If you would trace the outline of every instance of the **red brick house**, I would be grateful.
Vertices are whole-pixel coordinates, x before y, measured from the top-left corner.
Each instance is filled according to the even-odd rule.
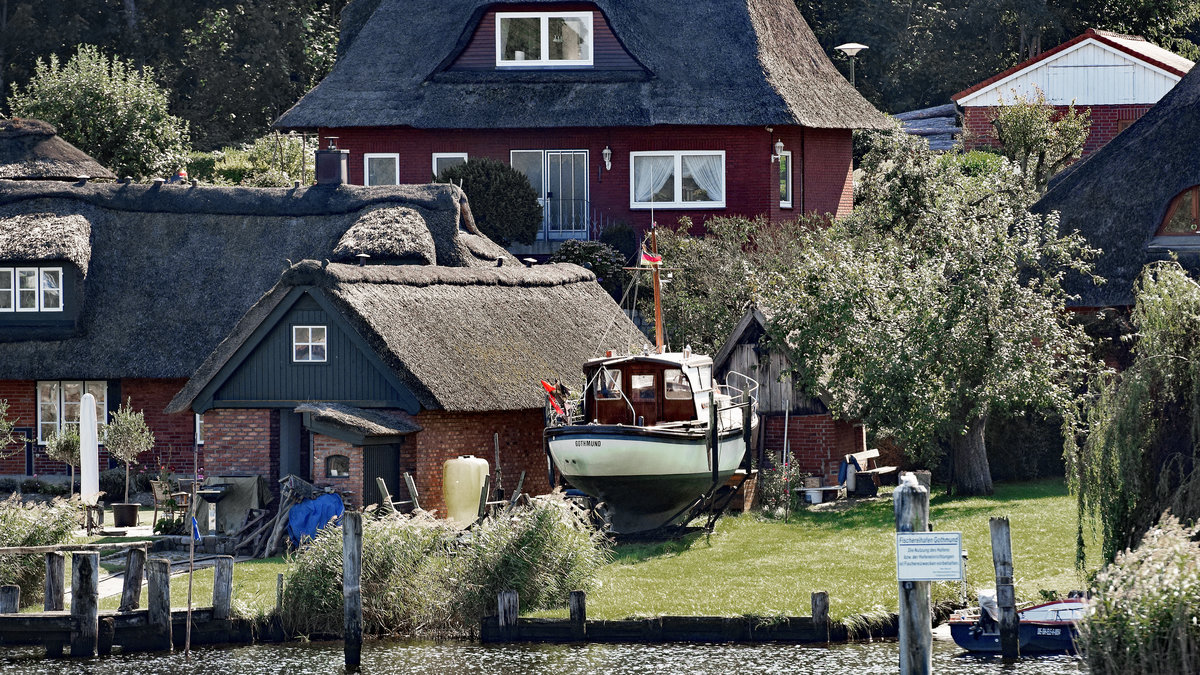
[[[1033,97],[1039,89],[1049,103],[1064,112],[1070,105],[1091,111],[1091,130],[1083,151],[1084,157],[1098,150],[1149,110],[1191,70],[1193,62],[1138,37],[1090,29],[1084,33],[952,96],[962,111],[965,149],[994,145],[995,137],[992,125],[997,107],[1013,101],[1018,95]]]
[[[542,436],[545,402],[539,379],[580,380],[583,362],[606,348],[627,350],[645,339],[586,270],[573,265],[474,267],[403,265],[355,266],[304,261],[286,271],[277,285],[252,307],[169,406],[168,412],[204,414],[206,429],[205,467],[212,474],[272,469],[272,475],[291,474],[347,490],[358,507],[379,500],[375,477],[382,477],[393,495],[407,494],[399,478],[404,471],[413,475],[423,508],[443,511],[442,468],[445,461],[466,453],[486,458],[493,468],[497,451],[507,490],[514,489],[521,472],[525,472],[524,491],[539,494],[549,490]]]
[[[887,121],[835,70],[791,0],[717,0],[689,5],[687,10],[653,0],[588,2],[477,0],[450,3],[407,0],[355,0],[344,10],[338,60],[333,72],[276,122],[279,128],[314,129],[350,153],[350,181],[363,184],[424,183],[446,165],[482,156],[502,161],[525,173],[545,204],[543,230],[533,252],[547,252],[560,240],[593,236],[601,223],[624,222],[642,228],[650,224],[652,208],[663,224],[686,215],[698,223],[715,214],[763,215],[783,219],[806,213],[845,215],[852,207],[851,130],[887,127]]]

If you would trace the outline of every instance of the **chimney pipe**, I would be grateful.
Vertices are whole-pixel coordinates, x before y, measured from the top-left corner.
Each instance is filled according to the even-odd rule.
[[[348,150],[341,150],[336,147],[337,137],[326,137],[330,145],[325,149],[316,151],[315,162],[316,184],[321,185],[340,185],[348,182]]]

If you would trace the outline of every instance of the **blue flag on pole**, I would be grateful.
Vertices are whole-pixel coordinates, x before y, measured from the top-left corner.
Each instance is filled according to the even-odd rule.
[[[191,519],[192,523],[192,533],[194,540],[198,542],[202,540],[198,528],[198,524],[194,515]]]

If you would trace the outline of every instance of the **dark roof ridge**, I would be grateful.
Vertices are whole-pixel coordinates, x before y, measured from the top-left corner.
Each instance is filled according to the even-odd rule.
[[[291,286],[312,286],[326,288],[339,285],[357,283],[422,287],[439,285],[470,286],[548,287],[594,281],[596,277],[591,271],[570,263],[558,263],[527,268],[515,266],[479,268],[436,266],[432,265],[355,265],[304,260],[294,264],[281,276],[280,285]]]
[[[57,129],[49,123],[44,121],[30,118],[0,118],[0,137],[12,137],[29,135],[50,136],[57,136]]]

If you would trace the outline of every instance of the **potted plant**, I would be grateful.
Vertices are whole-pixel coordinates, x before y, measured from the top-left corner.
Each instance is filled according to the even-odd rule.
[[[138,511],[141,504],[129,503],[129,486],[130,464],[140,454],[154,448],[154,436],[145,422],[143,411],[132,411],[131,398],[126,401],[112,416],[105,430],[105,445],[110,456],[125,463],[125,487],[124,502],[112,504],[115,527],[132,527],[138,525]]]
[[[63,429],[53,432],[46,442],[45,452],[51,459],[69,464],[70,470],[70,481],[68,485],[68,495],[73,495],[75,468],[80,462],[80,438],[77,426],[68,426]]]

